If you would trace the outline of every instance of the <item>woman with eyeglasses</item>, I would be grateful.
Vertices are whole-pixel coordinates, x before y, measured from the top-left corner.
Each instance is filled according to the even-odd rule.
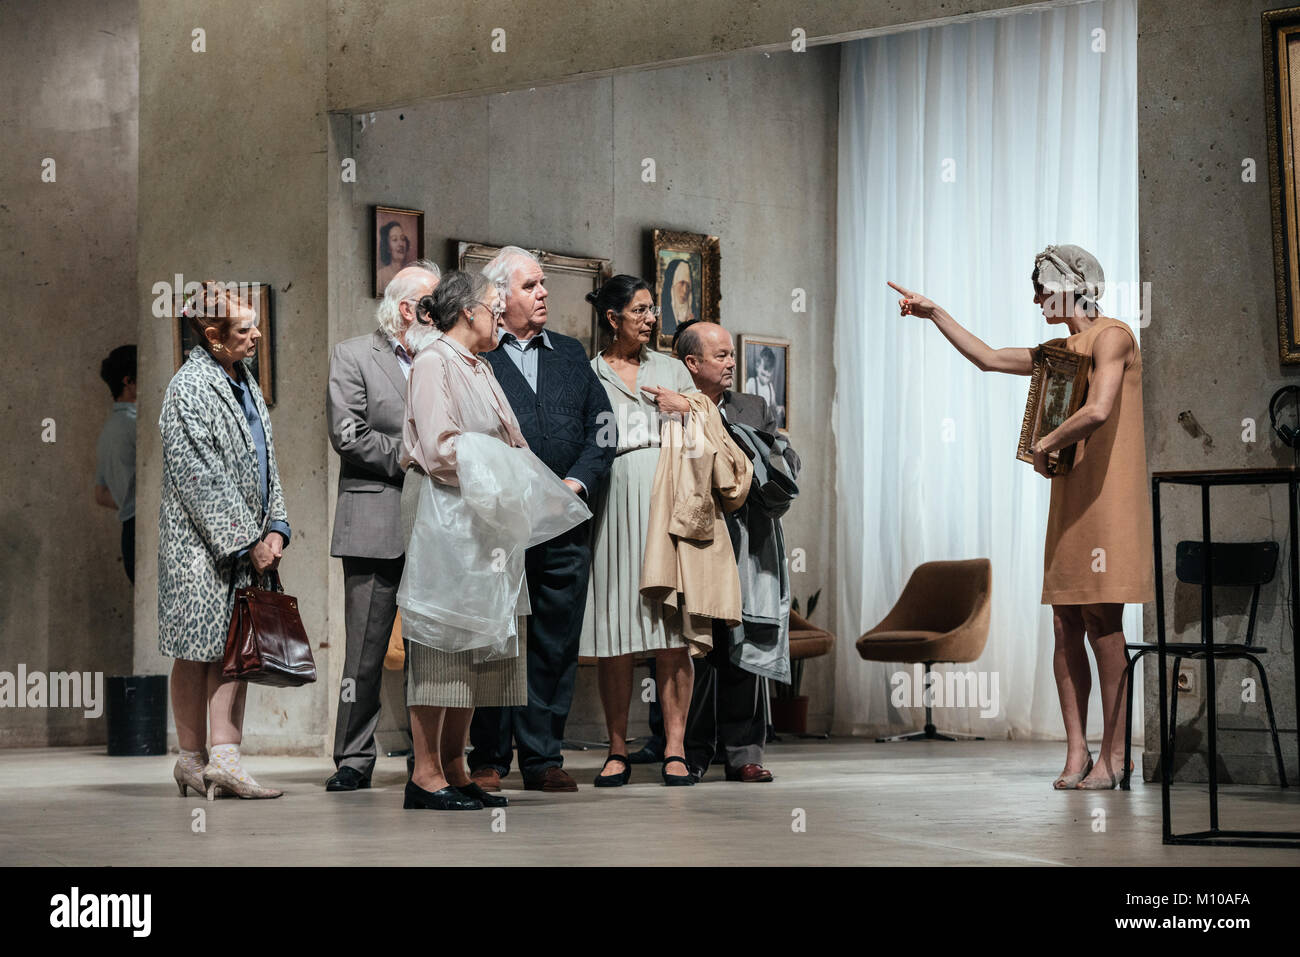
[[[660,414],[690,412],[682,392],[696,391],[689,373],[679,360],[648,348],[659,317],[647,282],[631,275],[616,275],[586,299],[593,304],[608,344],[591,362],[610,399],[617,431],[617,451],[608,482],[593,504],[594,522],[593,560],[579,655],[597,658],[598,684],[610,740],[608,759],[594,783],[598,787],[620,787],[631,778],[626,743],[635,657],[655,657],[659,699],[664,718],[666,740],[663,779],[667,785],[694,784],[684,760],[684,729],[694,681],[688,646],[678,628],[662,618],[660,605],[649,602],[640,593],[640,577],[653,482],[659,459]]]

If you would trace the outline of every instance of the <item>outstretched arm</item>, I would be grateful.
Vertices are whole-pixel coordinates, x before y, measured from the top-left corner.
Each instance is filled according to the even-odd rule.
[[[1021,375],[1031,375],[1033,370],[1032,350],[1025,348],[992,348],[963,327],[941,307],[922,295],[911,291],[892,282],[888,282],[889,286],[904,296],[899,302],[901,314],[929,318],[958,351],[981,370]]]

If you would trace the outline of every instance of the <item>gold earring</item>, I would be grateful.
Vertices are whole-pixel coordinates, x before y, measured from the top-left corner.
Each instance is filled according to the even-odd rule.
[[[213,352],[220,352],[224,350],[224,346],[220,343],[213,343],[212,348]]]

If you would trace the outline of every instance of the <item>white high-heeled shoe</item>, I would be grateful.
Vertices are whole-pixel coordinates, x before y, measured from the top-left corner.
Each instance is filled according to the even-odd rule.
[[[178,788],[181,797],[185,797],[188,789],[192,789],[198,794],[204,794],[207,788],[203,780],[201,771],[196,772],[183,766],[179,759],[174,766],[173,776]]]
[[[284,791],[259,785],[242,767],[237,761],[230,770],[211,762],[204,769],[203,775],[208,801],[214,801],[218,790],[223,790],[245,799],[268,799],[281,797]]]

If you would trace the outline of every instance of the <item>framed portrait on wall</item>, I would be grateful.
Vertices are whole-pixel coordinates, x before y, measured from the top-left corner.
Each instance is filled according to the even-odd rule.
[[[737,349],[739,356],[737,380],[733,388],[738,391],[764,398],[776,416],[778,431],[788,434],[790,401],[789,386],[789,340],[741,334],[739,338]]]
[[[718,236],[654,229],[653,234],[654,280],[654,295],[661,312],[658,330],[658,349],[670,352],[672,339],[679,325],[693,319],[720,322],[720,249]]]
[[[544,284],[547,290],[547,319],[545,328],[578,339],[591,358],[602,345],[598,323],[593,307],[586,300],[587,293],[597,290],[611,274],[611,260],[597,257],[584,257],[552,253],[540,250],[528,250],[540,260],[545,276]],[[458,241],[455,245],[457,268],[471,272],[478,272],[497,255],[502,246]]]
[[[272,407],[275,403],[274,380],[274,336],[270,284],[259,282],[241,282],[227,284],[237,288],[240,300],[256,312],[261,336],[251,361],[252,368],[267,407]],[[187,319],[179,314],[179,306],[185,301],[182,296],[179,301],[173,298],[173,347],[174,369],[178,370],[188,357],[190,351],[199,345],[197,334]]]
[[[1296,307],[1300,300],[1300,264],[1296,261],[1300,246],[1300,227],[1298,177],[1300,173],[1300,80],[1300,6],[1263,12],[1263,41],[1267,136],[1273,233],[1274,270],[1280,358],[1283,364],[1300,364],[1300,333],[1297,329]]]
[[[1017,459],[1033,464],[1032,448],[1039,438],[1052,432],[1079,409],[1085,401],[1091,360],[1089,356],[1051,345],[1042,345],[1033,350],[1033,368],[1017,451]],[[1077,444],[1049,453],[1047,470],[1054,475],[1064,475],[1072,466]]]
[[[388,283],[402,268],[424,257],[424,234],[423,223],[424,215],[422,211],[382,206],[375,206],[373,216],[373,294],[375,298],[381,298]]]

